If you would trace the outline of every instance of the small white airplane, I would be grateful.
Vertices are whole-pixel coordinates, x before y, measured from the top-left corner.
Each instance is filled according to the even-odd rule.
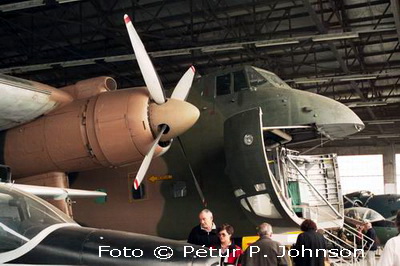
[[[163,265],[167,262],[173,265],[218,265],[218,260],[216,256],[196,256],[196,251],[206,255],[208,251],[204,248],[172,240],[156,237],[117,231],[82,227],[65,214],[44,200],[26,191],[46,196],[56,197],[97,196],[106,194],[101,192],[94,192],[70,189],[62,190],[50,188],[14,184],[1,182],[0,187],[0,264],[15,265],[139,265]]]

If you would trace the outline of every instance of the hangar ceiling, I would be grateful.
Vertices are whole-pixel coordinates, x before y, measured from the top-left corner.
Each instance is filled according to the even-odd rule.
[[[12,1],[2,0],[0,6],[0,72],[38,81],[57,87],[100,75],[113,76],[122,88],[144,84],[132,51],[123,19],[125,13],[130,15],[134,24],[142,38],[166,87],[175,84],[190,65],[194,64],[201,75],[223,68],[244,64],[251,64],[274,72],[295,88],[318,93],[342,102],[352,108],[366,123],[366,130],[337,143],[344,145],[384,145],[400,142],[400,4],[398,0],[296,0],[292,1],[244,0],[136,0],[132,1],[112,0],[44,0]]]

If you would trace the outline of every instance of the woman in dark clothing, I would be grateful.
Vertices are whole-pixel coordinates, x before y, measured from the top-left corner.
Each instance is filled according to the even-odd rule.
[[[303,232],[298,236],[297,241],[293,248],[297,250],[297,252],[291,252],[293,260],[296,266],[324,266],[324,261],[327,255],[327,252],[325,240],[322,234],[318,233],[316,223],[309,219],[306,219],[301,225],[301,229]],[[294,256],[295,253],[299,254],[296,256]]]
[[[239,262],[240,257],[243,253],[240,247],[235,245],[233,242],[232,236],[234,232],[234,230],[232,226],[228,224],[224,224],[219,228],[218,229],[218,236],[220,241],[219,245],[212,247],[219,250],[219,255],[221,256],[221,260],[220,265],[241,265]]]

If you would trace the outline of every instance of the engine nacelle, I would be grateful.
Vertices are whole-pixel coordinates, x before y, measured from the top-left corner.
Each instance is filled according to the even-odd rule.
[[[4,163],[11,167],[15,176],[20,177],[55,171],[69,172],[86,170],[104,167],[116,167],[143,160],[144,155],[148,152],[154,139],[148,119],[149,96],[147,90],[143,88],[122,90],[101,93],[94,97],[77,100],[30,123],[11,129],[6,132],[4,147]],[[164,151],[159,145],[156,150],[156,155]]]

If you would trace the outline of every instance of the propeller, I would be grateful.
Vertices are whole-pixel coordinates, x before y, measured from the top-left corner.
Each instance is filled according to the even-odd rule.
[[[124,15],[124,20],[137,61],[151,98],[153,99],[155,103],[150,103],[149,108],[149,119],[153,134],[157,136],[152,144],[141,165],[134,181],[134,188],[138,189],[148,169],[159,141],[167,141],[181,134],[191,127],[197,120],[200,114],[198,109],[191,104],[185,101],[190,91],[195,73],[195,69],[192,65],[180,79],[173,92],[170,99],[165,98],[163,87],[158,75],[145,48],[132,23],[128,15]]]
[[[167,127],[168,126],[164,125],[158,135],[154,142],[153,142],[152,146],[150,150],[146,155],[139,169],[135,179],[134,182],[134,188],[136,191],[139,187],[145,175],[153,157],[154,153],[160,139]]]
[[[186,100],[188,94],[193,81],[194,76],[195,74],[195,70],[194,66],[191,66],[181,78],[175,88],[171,96],[172,99],[175,99]]]
[[[165,102],[165,98],[163,88],[159,78],[155,69],[140,38],[137,33],[128,15],[124,14],[124,18],[126,26],[130,39],[137,61],[145,82],[150,94],[153,99],[157,104],[161,104]]]

